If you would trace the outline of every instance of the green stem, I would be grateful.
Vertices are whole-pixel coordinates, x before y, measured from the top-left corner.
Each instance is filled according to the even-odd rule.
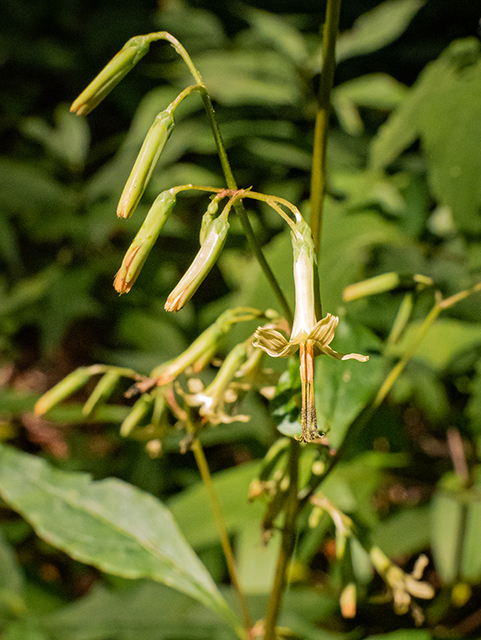
[[[193,452],[205,487],[208,493],[214,517],[219,534],[230,577],[237,594],[241,611],[244,626],[247,638],[250,638],[250,631],[253,626],[245,597],[240,586],[237,576],[236,562],[229,539],[216,491],[211,477],[207,461],[201,444],[198,439],[194,439],[191,446]]]
[[[239,218],[251,249],[255,256],[269,283],[274,292],[284,314],[289,323],[292,323],[292,312],[288,303],[273,272],[268,264],[261,248],[258,242],[244,206],[241,201],[236,201],[234,208]],[[211,99],[207,91],[204,86],[201,96],[214,137],[219,157],[228,188],[234,190],[238,189],[227,155],[215,114]]]
[[[167,32],[152,33],[152,40],[167,40],[185,62],[198,86],[203,103],[214,137],[219,157],[228,188],[235,191],[238,189],[228,158],[216,117],[212,102],[199,72],[196,68],[187,52],[177,39]],[[275,294],[283,313],[288,321],[292,323],[292,312],[273,272],[267,262],[255,235],[242,202],[238,201],[234,207],[239,218],[251,249]]]
[[[320,251],[324,197],[326,185],[326,155],[328,132],[328,125],[330,109],[330,98],[333,82],[336,63],[335,56],[335,44],[338,30],[341,0],[328,0],[326,10],[326,19],[324,27],[323,50],[323,60],[319,91],[319,106],[316,117],[314,136],[313,161],[311,179],[311,211],[310,224],[312,231],[316,253],[318,256]]]
[[[281,543],[273,586],[268,606],[265,624],[265,635],[264,640],[276,640],[277,636],[275,630],[280,613],[283,597],[288,581],[288,572],[295,546],[296,536],[296,523],[299,512],[298,489],[298,475],[300,452],[300,444],[295,440],[291,438],[289,453],[289,487],[285,505],[285,518]]]

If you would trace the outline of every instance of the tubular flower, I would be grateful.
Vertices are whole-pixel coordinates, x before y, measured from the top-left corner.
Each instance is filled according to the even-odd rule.
[[[254,346],[262,349],[272,357],[291,357],[299,348],[300,356],[300,369],[302,396],[301,421],[302,432],[300,439],[306,443],[320,437],[317,427],[317,422],[314,393],[314,357],[323,354],[342,360],[355,359],[362,362],[368,361],[369,357],[354,353],[344,354],[336,352],[329,346],[334,337],[339,318],[330,314],[317,322],[315,307],[315,277],[314,272],[316,261],[312,237],[309,225],[302,218],[297,220],[291,233],[294,261],[295,301],[295,316],[289,341],[276,329],[259,327],[254,335]]]

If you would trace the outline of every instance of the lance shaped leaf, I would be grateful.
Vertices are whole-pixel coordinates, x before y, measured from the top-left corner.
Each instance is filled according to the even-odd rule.
[[[46,461],[3,445],[0,448],[0,493],[6,502],[23,515],[41,537],[79,561],[94,565],[104,571],[127,578],[150,578],[187,594],[217,612],[233,629],[240,630],[240,623],[220,594],[212,578],[186,541],[168,509],[156,498],[120,480],[112,478],[94,482],[88,474],[66,472],[52,468]]]

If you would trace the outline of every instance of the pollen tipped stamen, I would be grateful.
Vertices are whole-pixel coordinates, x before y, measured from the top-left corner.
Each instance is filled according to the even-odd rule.
[[[300,344],[300,359],[301,395],[302,399],[301,412],[301,433],[300,440],[308,443],[320,437],[317,427],[317,419],[315,403],[314,384],[314,344],[310,341]]]

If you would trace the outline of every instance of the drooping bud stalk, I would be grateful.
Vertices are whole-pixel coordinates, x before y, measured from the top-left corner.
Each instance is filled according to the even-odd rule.
[[[123,47],[86,88],[73,103],[70,110],[80,116],[85,116],[89,114],[110,92],[126,75],[139,61],[148,51],[150,43],[148,36],[137,36],[130,39]]]
[[[83,387],[92,375],[91,368],[87,367],[81,367],[72,372],[56,385],[42,396],[36,403],[34,407],[34,412],[38,415],[42,415]]]
[[[123,191],[117,209],[117,216],[125,218],[129,218],[135,209],[148,183],[162,151],[173,129],[174,123],[173,113],[174,109],[172,103],[168,108],[157,115],[155,120],[148,132],[146,136]]]
[[[211,325],[181,354],[175,358],[155,368],[151,373],[149,378],[135,385],[136,391],[143,391],[147,390],[155,385],[160,386],[170,383],[189,368],[197,373],[210,363],[218,349],[223,338],[228,332],[234,323],[250,320],[264,315],[256,309],[239,307],[227,310],[219,316],[215,322]]]
[[[130,291],[142,268],[164,225],[171,213],[176,203],[176,196],[175,189],[171,189],[161,193],[154,202],[144,222],[135,237],[123,259],[122,264],[114,279],[114,287],[119,294],[122,294]]]
[[[217,214],[218,209],[220,201],[224,196],[223,194],[216,194],[212,199],[207,209],[202,218],[200,234],[199,240],[201,245],[203,244],[206,239]]]
[[[184,305],[191,298],[212,268],[221,252],[225,243],[229,228],[228,217],[228,209],[212,222],[209,232],[205,240],[191,265],[183,277],[168,297],[165,306],[166,311],[178,312]]]

